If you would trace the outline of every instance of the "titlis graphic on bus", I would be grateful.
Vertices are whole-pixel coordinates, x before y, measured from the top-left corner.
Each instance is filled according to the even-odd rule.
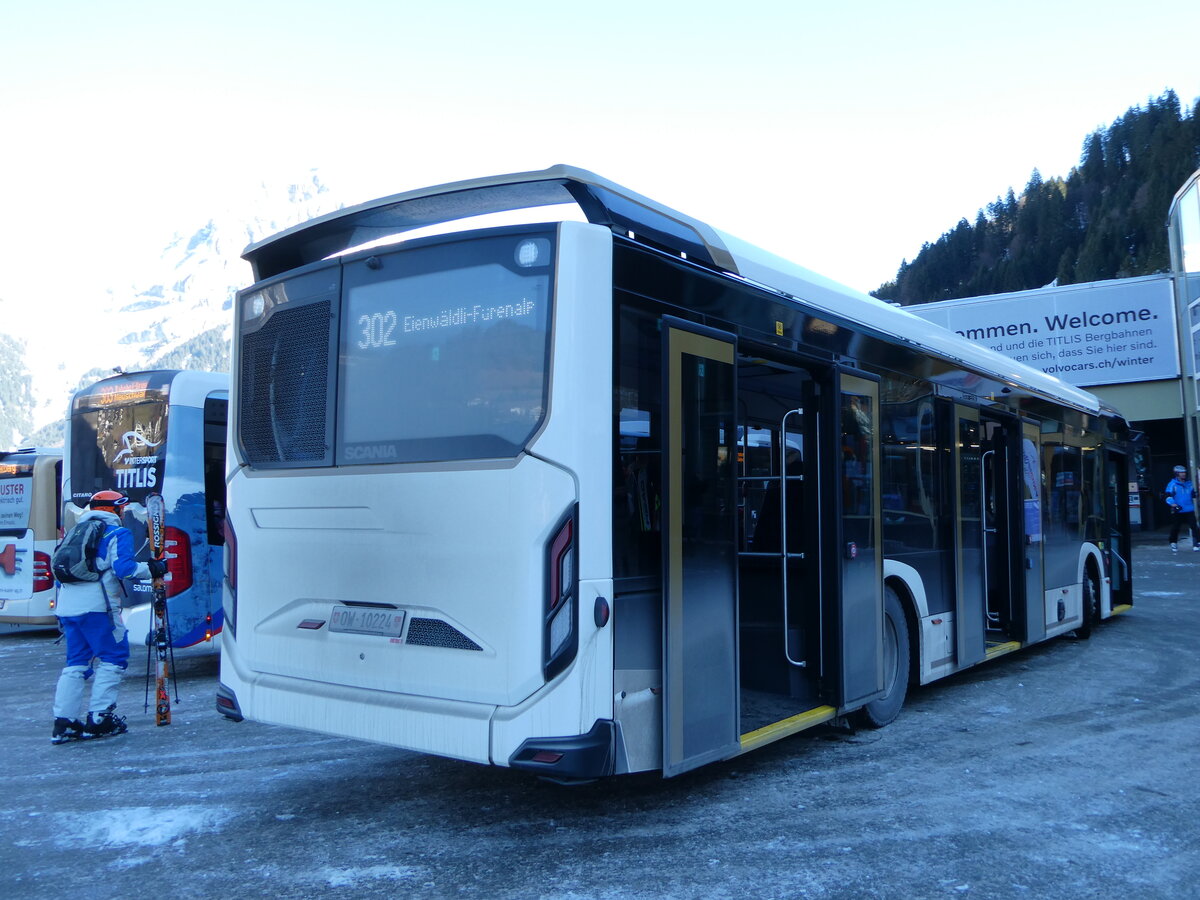
[[[73,408],[72,450],[78,471],[73,480],[73,499],[78,503],[97,490],[114,489],[124,492],[133,502],[142,503],[147,494],[161,489],[164,473],[168,406],[166,384],[157,384],[154,377],[141,376],[101,383],[95,390],[77,397]]]

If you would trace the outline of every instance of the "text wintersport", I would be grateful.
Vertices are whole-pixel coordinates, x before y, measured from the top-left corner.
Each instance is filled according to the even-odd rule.
[[[1098,314],[1085,311],[1078,314],[1062,314],[1042,317],[1046,327],[1051,332],[1089,327],[1107,326],[1152,320],[1155,316],[1151,310],[1144,308],[1136,310],[1125,310]],[[955,331],[960,335],[972,340],[980,340],[1038,333],[1038,329],[1028,322],[1021,322]]]

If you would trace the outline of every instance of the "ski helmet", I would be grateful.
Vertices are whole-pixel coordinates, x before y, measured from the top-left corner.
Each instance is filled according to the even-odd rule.
[[[89,501],[89,507],[94,510],[106,511],[121,516],[123,507],[128,501],[128,497],[119,491],[113,490],[104,490],[93,494]]]

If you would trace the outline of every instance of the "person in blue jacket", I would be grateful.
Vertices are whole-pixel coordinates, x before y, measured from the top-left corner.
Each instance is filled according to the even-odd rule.
[[[1171,551],[1177,552],[1177,540],[1182,527],[1187,525],[1193,542],[1192,551],[1200,551],[1200,534],[1195,513],[1196,490],[1194,484],[1187,476],[1187,469],[1183,466],[1175,466],[1173,478],[1164,489],[1163,496],[1170,510],[1171,528],[1169,538]]]
[[[136,562],[132,533],[122,525],[122,508],[129,499],[119,491],[105,490],[91,495],[88,509],[78,521],[99,517],[106,525],[98,544],[95,563],[100,575],[99,581],[59,584],[56,611],[66,642],[66,664],[58,678],[53,709],[55,718],[51,741],[56,745],[75,740],[126,733],[125,719],[115,713],[118,689],[129,658],[129,640],[120,615],[123,578],[149,579],[166,573],[166,564],[160,560]],[[86,723],[78,719],[83,703],[86,679],[93,671],[94,677]]]

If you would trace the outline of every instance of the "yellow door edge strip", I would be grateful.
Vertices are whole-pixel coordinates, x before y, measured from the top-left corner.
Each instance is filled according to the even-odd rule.
[[[741,752],[746,752],[835,718],[837,714],[836,708],[829,706],[820,706],[740,736]]]
[[[1120,604],[1113,607],[1110,614],[1114,616],[1120,614],[1127,612],[1133,608],[1132,604]]]
[[[985,659],[989,659],[1004,655],[1015,651],[1021,649],[1022,645],[1019,641],[1009,641],[989,646],[986,651]]]

